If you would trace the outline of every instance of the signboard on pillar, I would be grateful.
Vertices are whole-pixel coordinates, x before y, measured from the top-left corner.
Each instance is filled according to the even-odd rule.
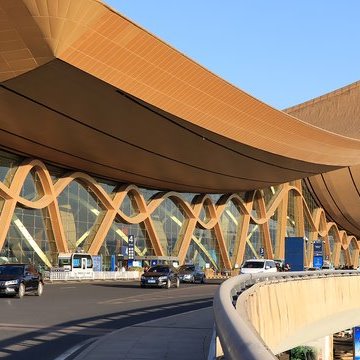
[[[323,265],[323,244],[321,240],[316,240],[318,241],[314,241],[313,246],[313,267],[316,268],[321,269]]]
[[[314,241],[313,247],[314,255],[315,256],[322,256],[323,254],[323,244],[321,240],[317,240],[319,241]]]
[[[353,359],[356,360],[360,360],[360,326],[358,326],[353,328],[353,344],[354,354]]]
[[[116,269],[116,255],[111,255],[110,262],[110,271],[115,271]]]
[[[102,271],[102,256],[100,255],[96,256],[91,257],[93,258],[93,271]]]
[[[292,271],[303,271],[304,269],[304,238],[302,237],[285,237],[285,264],[289,264],[291,268]]]
[[[322,255],[320,256],[314,256],[313,259],[313,267],[317,269],[321,269],[323,266],[323,257]]]
[[[135,236],[133,235],[128,235],[128,259],[133,261],[135,253],[134,247],[135,249]]]

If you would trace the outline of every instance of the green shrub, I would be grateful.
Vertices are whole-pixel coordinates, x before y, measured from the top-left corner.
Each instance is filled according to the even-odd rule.
[[[295,348],[290,351],[290,359],[293,360],[316,360],[317,358],[316,350],[314,348],[307,346],[300,346]]]

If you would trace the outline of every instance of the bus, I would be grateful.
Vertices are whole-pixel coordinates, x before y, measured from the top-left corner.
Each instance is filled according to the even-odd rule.
[[[58,260],[58,267],[64,271],[69,271],[79,273],[89,272],[93,272],[93,260],[91,255],[87,253],[59,253]]]

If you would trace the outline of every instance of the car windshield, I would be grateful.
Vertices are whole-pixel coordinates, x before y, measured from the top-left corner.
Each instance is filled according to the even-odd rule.
[[[194,271],[195,269],[196,268],[192,265],[183,265],[179,267],[179,271]]]
[[[167,267],[155,266],[157,267],[152,267],[147,271],[152,272],[167,273],[169,272],[169,268]]]
[[[17,276],[22,274],[23,272],[23,267],[21,266],[0,266],[0,275],[13,275]]]
[[[247,261],[243,266],[243,268],[263,268],[264,266],[264,262],[252,261]]]

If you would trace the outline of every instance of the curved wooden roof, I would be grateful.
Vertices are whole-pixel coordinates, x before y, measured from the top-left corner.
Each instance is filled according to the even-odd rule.
[[[310,177],[306,180],[309,188],[320,206],[324,208],[330,218],[348,232],[360,238],[360,165],[349,167]],[[352,84],[320,97],[285,110],[293,115],[298,117],[305,121],[330,131],[360,139],[360,81]]]
[[[360,163],[360,140],[323,130],[270,107],[223,80],[97,0],[0,0],[0,71],[1,89],[0,106],[3,116],[0,122],[0,139],[3,147],[67,167],[80,169],[99,176],[146,186],[180,191],[223,192],[256,189]]]

